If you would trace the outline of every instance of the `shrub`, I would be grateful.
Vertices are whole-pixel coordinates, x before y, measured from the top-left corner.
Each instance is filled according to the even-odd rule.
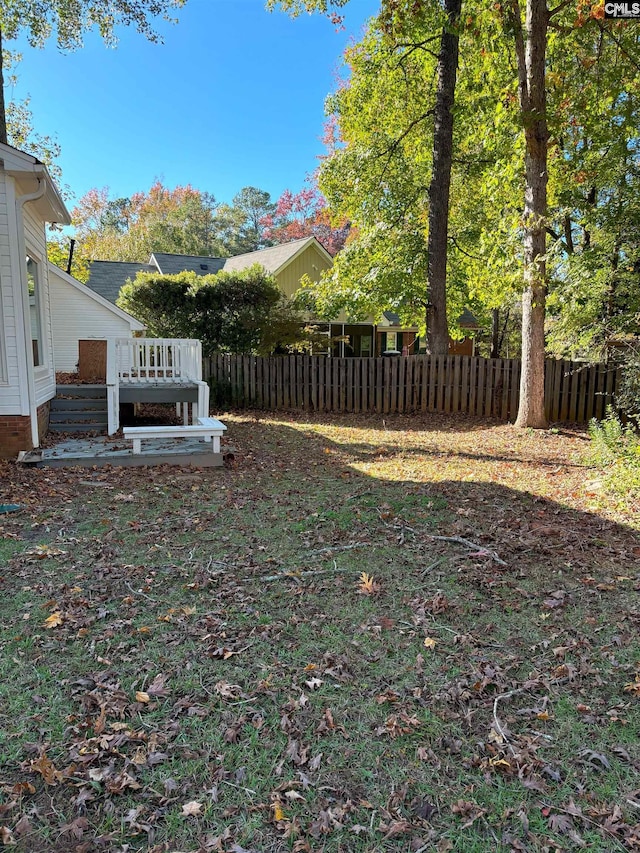
[[[632,424],[624,424],[612,408],[608,407],[606,418],[602,421],[593,420],[589,426],[589,433],[591,440],[591,463],[604,469],[604,484],[610,492],[631,498],[640,497],[640,437]]]
[[[203,355],[209,355],[215,352],[246,354],[270,352],[279,345],[285,348],[297,345],[303,333],[304,321],[279,289],[276,281],[259,265],[240,271],[222,271],[214,275],[201,276],[189,271],[172,276],[142,273],[122,288],[117,304],[145,324],[150,335],[165,338],[198,338],[202,343]]]
[[[640,348],[633,348],[628,353],[624,361],[620,386],[616,395],[616,405],[620,412],[637,426],[640,426]]]

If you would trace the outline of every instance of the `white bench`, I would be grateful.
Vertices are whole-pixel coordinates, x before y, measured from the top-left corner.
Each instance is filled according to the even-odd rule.
[[[220,439],[226,429],[225,425],[217,419],[209,417],[197,418],[197,425],[123,427],[124,438],[133,440],[133,454],[141,454],[141,440],[151,438],[186,438],[193,437],[212,442],[212,450],[215,454],[220,452]]]

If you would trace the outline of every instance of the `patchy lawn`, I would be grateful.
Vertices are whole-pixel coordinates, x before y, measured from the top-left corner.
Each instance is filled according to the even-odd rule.
[[[0,517],[0,640],[3,666],[0,697],[0,839],[25,851],[315,851],[359,853],[374,851],[611,851],[640,849],[640,789],[639,506],[607,492],[600,472],[585,467],[586,437],[578,431],[531,433],[508,426],[444,416],[271,418],[256,413],[225,417],[236,457],[228,468],[191,471],[174,468],[34,470],[3,464],[0,502],[24,504],[22,512]]]

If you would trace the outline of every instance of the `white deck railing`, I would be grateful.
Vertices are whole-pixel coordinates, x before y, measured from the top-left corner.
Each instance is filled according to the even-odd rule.
[[[164,383],[177,384],[185,382],[191,383],[201,381],[202,377],[202,358],[200,341],[192,339],[167,339],[123,338],[116,340],[116,357],[119,383],[150,383],[155,384]]]
[[[209,413],[209,387],[202,379],[202,360],[200,340],[186,339],[120,338],[109,341],[107,355],[107,377],[108,433],[113,434],[119,427],[120,387],[136,385],[171,386],[175,391],[175,386],[198,384],[197,417],[207,417]]]

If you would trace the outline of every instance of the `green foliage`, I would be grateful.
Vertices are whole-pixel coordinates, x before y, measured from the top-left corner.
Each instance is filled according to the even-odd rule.
[[[66,271],[67,267],[70,248],[68,240],[49,235],[47,241],[47,256],[49,261],[62,269]],[[81,257],[78,252],[74,252],[72,260],[71,275],[79,281],[84,282],[88,281],[89,275],[89,266],[85,259]]]
[[[640,465],[640,438],[633,426],[623,424],[620,418],[610,406],[603,421],[592,420],[589,426],[589,433],[594,461],[599,464],[607,465],[623,459],[634,460]]]
[[[622,375],[619,389],[616,395],[616,404],[618,408],[628,418],[640,428],[640,348],[635,347],[629,350],[623,363]]]
[[[604,420],[600,422],[593,420],[588,428],[591,440],[590,455],[592,464],[604,468],[604,484],[607,490],[613,494],[629,499],[640,498],[640,436],[632,424],[624,424],[614,410],[610,407]]]
[[[160,252],[219,257],[233,256],[255,250],[271,244],[266,237],[263,222],[274,209],[269,193],[253,187],[244,187],[234,198],[232,204],[218,204],[213,195],[188,185],[168,188],[157,179],[148,191],[135,192],[130,198],[111,198],[108,188],[92,188],[79,201],[72,213],[81,252],[86,258],[95,259],[146,262],[152,252]]]
[[[168,19],[168,12],[184,5],[187,0],[3,0],[0,9],[0,26],[4,38],[12,39],[25,30],[30,44],[39,47],[53,34],[60,49],[75,49],[83,45],[83,33],[95,26],[108,46],[117,42],[116,31],[119,26],[132,26],[151,41],[160,41],[159,36],[151,24],[152,19],[160,17]]]
[[[547,117],[549,132],[547,246],[548,296],[547,349],[558,357],[604,358],[611,340],[637,333],[640,327],[640,205],[638,125],[640,121],[640,84],[632,57],[637,56],[638,30],[634,22],[601,22],[587,4],[557,4],[547,35]],[[432,162],[433,133],[429,115],[434,99],[437,36],[441,22],[438,4],[381,0],[380,18],[372,20],[362,40],[347,51],[345,81],[327,103],[333,130],[319,180],[334,216],[348,217],[355,227],[347,247],[314,295],[320,304],[361,315],[391,308],[420,322],[426,290],[428,196]],[[456,98],[448,263],[448,313],[450,323],[463,303],[480,315],[510,305],[522,288],[523,248],[524,144],[513,49],[514,30],[505,4],[477,4],[464,12],[460,30],[460,59]],[[325,0],[272,0],[269,5],[290,12],[339,12],[344,3]]]
[[[121,290],[118,305],[144,323],[151,334],[160,337],[201,339],[204,355],[216,352],[265,354],[280,346],[296,346],[302,335],[303,320],[293,310],[279,289],[275,280],[256,264],[250,268],[239,272],[220,272],[214,275],[200,276],[191,271],[172,276],[152,274],[138,274],[135,281],[127,283]]]

